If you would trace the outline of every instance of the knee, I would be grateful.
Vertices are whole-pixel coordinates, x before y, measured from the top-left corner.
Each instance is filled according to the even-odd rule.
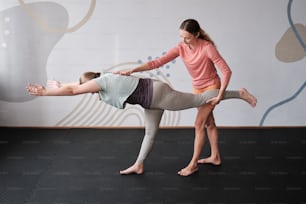
[[[215,122],[207,122],[205,126],[207,130],[211,130],[216,128],[216,126]]]
[[[215,129],[216,127],[215,120],[213,116],[214,115],[210,115],[210,116],[207,121],[205,125],[205,126],[208,130],[211,129]]]
[[[198,112],[194,125],[197,130],[204,130],[205,127],[210,115],[209,112],[209,108],[208,110],[207,106],[203,106],[205,107],[200,107],[198,110]]]
[[[205,125],[207,121],[207,118],[206,117],[202,117],[201,113],[200,115],[199,113],[195,121],[194,125],[196,129],[200,130],[205,128]]]
[[[205,126],[205,121],[197,120],[196,120],[194,124],[196,130],[204,130]]]

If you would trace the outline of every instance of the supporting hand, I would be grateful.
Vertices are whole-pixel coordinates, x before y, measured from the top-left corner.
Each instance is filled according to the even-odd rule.
[[[115,71],[111,73],[117,74],[124,75],[128,76],[132,74],[132,70],[122,70],[118,71]]]
[[[210,99],[206,102],[209,103],[214,106],[220,103],[221,99],[219,97],[215,97]]]

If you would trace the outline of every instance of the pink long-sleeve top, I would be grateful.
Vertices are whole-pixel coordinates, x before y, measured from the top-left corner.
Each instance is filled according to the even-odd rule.
[[[192,78],[192,86],[197,89],[201,89],[213,84],[215,79],[220,76],[218,76],[216,67],[218,67],[222,73],[222,80],[221,82],[223,86],[227,86],[229,82],[231,75],[231,70],[227,64],[214,45],[208,41],[199,39],[197,46],[191,50],[187,45],[182,42],[168,51],[166,54],[154,60],[148,62],[149,68],[151,69],[158,68],[180,56]]]

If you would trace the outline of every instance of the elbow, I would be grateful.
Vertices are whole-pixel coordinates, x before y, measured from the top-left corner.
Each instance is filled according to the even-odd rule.
[[[228,84],[231,78],[232,72],[229,68],[224,74],[223,83]]]
[[[71,89],[69,95],[79,95],[80,93],[76,90],[72,89],[72,91]]]
[[[77,90],[73,88],[69,88],[66,93],[66,95],[71,95],[69,96],[73,95],[77,95],[78,94]]]
[[[231,69],[227,69],[225,73],[224,72],[224,76],[226,76],[226,78],[230,79],[232,75],[232,73]]]
[[[228,72],[229,79],[231,77],[232,73],[232,71],[230,69]]]
[[[162,65],[156,60],[154,61],[149,61],[149,62],[145,64],[145,70],[152,70],[160,67]]]

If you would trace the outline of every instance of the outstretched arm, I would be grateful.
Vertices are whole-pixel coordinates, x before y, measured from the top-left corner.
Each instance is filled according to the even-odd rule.
[[[117,74],[126,75],[130,75],[133,73],[139,72],[146,71],[158,68],[170,62],[179,56],[179,48],[180,47],[176,46],[172,48],[168,51],[168,52],[157,59],[152,60],[142,64],[137,67],[125,70],[113,72],[113,73]]]
[[[30,83],[26,88],[28,92],[30,95],[39,96],[69,96],[82,94],[89,93],[95,93],[101,90],[101,89],[95,82],[91,80],[83,84],[70,83],[63,86],[56,88],[46,89],[43,85]]]
[[[125,70],[117,71],[112,72],[115,74],[127,75],[128,76],[132,74],[132,73],[146,71],[150,69],[149,66],[149,64],[147,63],[145,63],[137,67]]]
[[[80,82],[76,82],[64,83],[61,82],[56,80],[48,80],[47,83],[47,87],[50,88],[59,88],[63,86],[72,85],[76,85],[80,84]]]

